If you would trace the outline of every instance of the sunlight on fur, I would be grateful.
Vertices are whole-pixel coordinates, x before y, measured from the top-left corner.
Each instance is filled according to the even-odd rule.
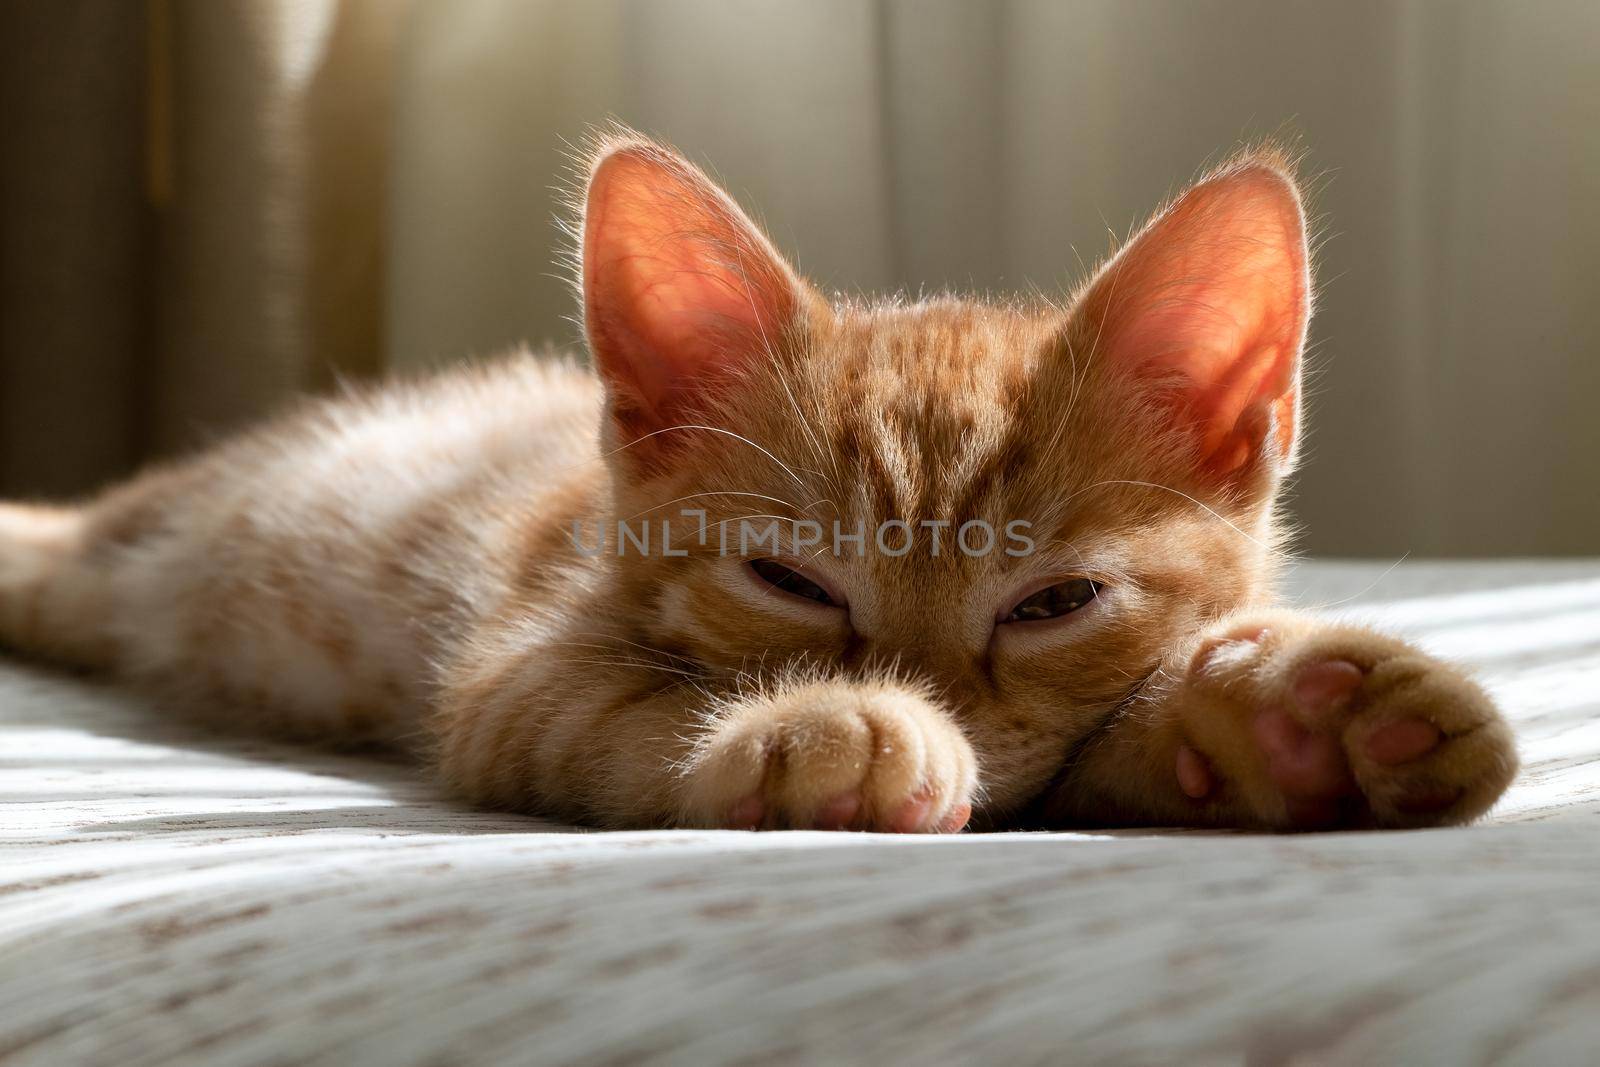
[[[118,675],[221,725],[313,740],[402,744],[423,753],[448,785],[478,803],[618,828],[674,826],[942,832],[1027,825],[1174,825],[1276,829],[1421,826],[1474,819],[1504,792],[1518,765],[1510,733],[1488,696],[1462,672],[1399,637],[1278,607],[1274,587],[1288,537],[1277,503],[1303,437],[1302,365],[1313,294],[1305,212],[1293,156],[1270,144],[1241,151],[1168,204],[1063,301],[948,295],[870,301],[821,293],[797,272],[726,193],[670,148],[617,128],[596,137],[575,202],[576,275],[591,363],[525,352],[422,380],[312,402],[210,452],[147,473],[76,510],[0,509],[0,640],[27,653]],[[573,529],[619,529],[614,550],[581,551]],[[672,540],[669,526],[693,513],[698,536]],[[1434,633],[1438,649],[1460,656],[1474,645]],[[1569,622],[1595,621],[1584,599]]]

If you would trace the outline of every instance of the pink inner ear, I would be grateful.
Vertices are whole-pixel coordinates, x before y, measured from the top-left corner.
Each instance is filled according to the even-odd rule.
[[[1271,459],[1284,463],[1292,452],[1297,418],[1299,365],[1309,312],[1309,283],[1303,217],[1294,184],[1286,174],[1264,163],[1246,163],[1198,184],[1160,215],[1108,265],[1085,298],[1084,311],[1097,319],[1107,358],[1172,393],[1178,415],[1193,426],[1203,466],[1216,475],[1230,475],[1252,463],[1271,434]]]
[[[725,194],[688,163],[651,144],[629,144],[603,157],[592,173],[585,212],[583,272],[586,328],[595,358],[612,391],[618,416],[640,433],[674,424],[685,407],[702,398],[743,361],[761,356],[796,312],[798,282],[767,241]]]

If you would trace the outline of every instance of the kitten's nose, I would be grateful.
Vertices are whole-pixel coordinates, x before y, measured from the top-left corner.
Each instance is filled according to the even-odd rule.
[[[857,640],[845,654],[845,667],[863,674],[888,674],[922,681],[942,690],[958,683],[974,669],[973,657],[968,649],[955,647],[943,634],[919,633],[897,640]]]

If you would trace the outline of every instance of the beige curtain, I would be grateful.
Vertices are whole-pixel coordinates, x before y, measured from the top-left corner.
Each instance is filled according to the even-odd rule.
[[[835,289],[1063,287],[1177,183],[1242,139],[1276,133],[1302,138],[1324,221],[1308,462],[1295,500],[1313,552],[1384,555],[1593,553],[1600,549],[1600,426],[1592,414],[1600,388],[1600,222],[1599,7],[1585,0],[1295,3],[1260,0],[808,0],[457,0],[409,4],[396,0],[157,0],[144,6],[39,0],[6,9],[5,45],[6,130],[0,379],[0,476],[9,492],[71,490],[239,422],[295,391],[331,380],[485,354],[522,340],[575,339],[554,217],[568,145],[609,115],[667,137],[712,166],[816,279]]]
[[[397,0],[284,0],[250,3],[207,0],[21,0],[0,10],[0,67],[5,77],[0,260],[0,488],[11,496],[79,493],[150,458],[179,451],[253,418],[301,390],[323,387],[336,375],[374,374],[385,365],[384,320],[393,40],[404,25],[406,4]]]

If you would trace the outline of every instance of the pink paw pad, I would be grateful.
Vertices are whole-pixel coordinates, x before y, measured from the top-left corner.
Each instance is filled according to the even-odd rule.
[[[836,796],[822,806],[813,819],[814,828],[825,830],[843,830],[849,828],[859,813],[861,806],[860,794],[852,791]]]
[[[959,804],[937,822],[933,822],[934,803],[932,794],[924,791],[918,793],[905,803],[884,828],[889,832],[900,833],[956,833],[963,829],[971,817],[972,809],[969,803]]]
[[[765,805],[759,796],[752,796],[738,802],[729,810],[726,823],[727,828],[738,830],[759,830],[765,818]]]
[[[1374,762],[1388,766],[1397,765],[1413,761],[1433,751],[1443,740],[1442,732],[1431,723],[1423,719],[1409,718],[1386,723],[1373,730],[1366,740],[1366,753]]]
[[[1286,796],[1304,799],[1334,799],[1351,793],[1355,788],[1339,739],[1335,735],[1310,731],[1286,711],[1271,709],[1258,715],[1254,724],[1254,736],[1267,758],[1269,773],[1274,783]]]
[[[1300,671],[1293,684],[1292,691],[1296,703],[1307,715],[1320,718],[1344,707],[1365,679],[1365,672],[1354,663],[1343,660],[1329,660],[1311,664]]]
[[[932,808],[932,797],[926,793],[919,793],[906,802],[886,827],[890,832],[901,833],[917,833],[925,830]]]
[[[938,828],[938,832],[948,834],[958,833],[962,831],[971,819],[972,807],[968,802],[956,806],[945,818]]]

